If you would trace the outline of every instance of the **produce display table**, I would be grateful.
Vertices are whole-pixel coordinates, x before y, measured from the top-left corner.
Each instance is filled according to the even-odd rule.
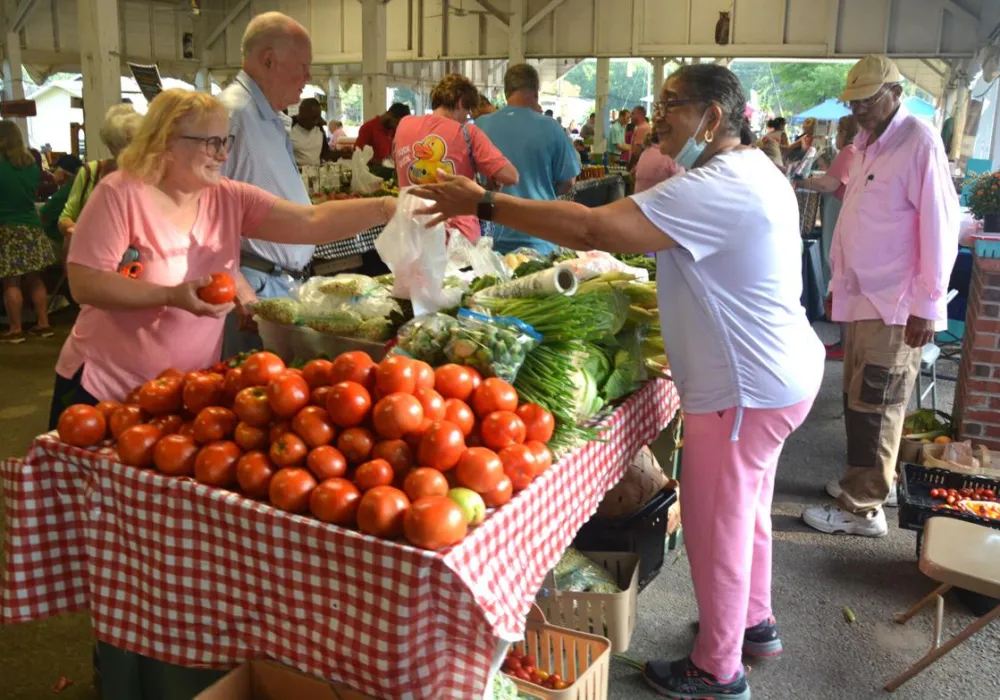
[[[602,178],[597,178],[576,183],[571,191],[561,197],[563,199],[576,201],[590,207],[597,207],[624,198],[626,190],[624,176],[620,173],[613,173]],[[322,261],[332,260],[361,255],[374,249],[375,241],[385,226],[377,226],[345,240],[317,246],[313,258]]]
[[[24,460],[9,459],[0,466],[7,502],[6,560],[0,594],[0,621],[11,624],[89,608],[96,638],[113,646],[184,666],[229,668],[249,658],[264,656],[383,698],[470,698],[483,695],[498,641],[520,638],[526,614],[542,580],[638,449],[652,441],[678,411],[679,399],[672,382],[657,379],[648,383],[610,415],[602,442],[590,442],[565,457],[450,550],[429,552],[279,511],[238,494],[118,463],[110,449],[85,450],[64,445],[50,433],[36,439]]]

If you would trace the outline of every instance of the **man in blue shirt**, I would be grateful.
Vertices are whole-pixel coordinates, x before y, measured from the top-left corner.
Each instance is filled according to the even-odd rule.
[[[234,142],[223,168],[224,177],[253,184],[279,197],[301,204],[311,203],[295,161],[291,138],[282,111],[298,102],[303,88],[310,78],[312,51],[309,34],[301,24],[278,11],[255,16],[247,26],[242,41],[242,70],[219,96],[230,112],[230,129]],[[241,272],[249,285],[238,282],[238,310],[227,319],[224,354],[226,358],[242,351],[262,347],[256,333],[240,331],[247,325],[246,304],[260,298],[288,296],[292,284],[308,277],[314,246],[283,244],[244,238],[241,243]]]
[[[495,113],[484,116],[477,120],[477,125],[517,169],[520,177],[518,184],[504,188],[505,193],[532,200],[553,200],[571,189],[581,169],[576,151],[562,127],[553,119],[547,117],[537,111],[540,83],[537,71],[527,63],[510,66],[505,75],[504,84],[507,105]],[[555,249],[554,244],[503,226],[495,226],[493,233],[495,250],[504,254],[521,247],[530,247],[546,255]]]

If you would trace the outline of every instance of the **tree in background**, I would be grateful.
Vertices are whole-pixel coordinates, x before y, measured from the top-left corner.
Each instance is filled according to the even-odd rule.
[[[643,104],[643,99],[650,94],[650,84],[652,69],[649,63],[643,59],[623,59],[610,62],[609,107],[615,109],[631,108],[637,105]],[[579,88],[579,98],[596,100],[596,59],[589,59],[582,62],[566,73],[562,80]]]
[[[418,114],[417,109],[417,101],[416,94],[412,89],[405,87],[397,87],[393,89],[392,103],[396,103],[397,102],[406,104],[410,107],[412,114]]]

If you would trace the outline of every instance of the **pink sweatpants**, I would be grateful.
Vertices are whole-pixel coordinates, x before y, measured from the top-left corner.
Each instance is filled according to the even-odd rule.
[[[737,440],[732,439],[738,411],[735,407],[720,413],[685,414],[681,509],[685,540],[699,612],[700,628],[691,657],[697,666],[721,679],[729,679],[740,670],[744,630],[771,617],[771,568],[772,564],[771,509],[776,468],[785,440],[806,419],[815,397],[783,409],[743,409]]]

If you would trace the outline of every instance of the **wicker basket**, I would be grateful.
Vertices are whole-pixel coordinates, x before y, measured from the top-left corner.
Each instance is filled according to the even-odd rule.
[[[619,593],[602,593],[558,591],[552,571],[547,574],[536,602],[551,623],[579,631],[607,637],[611,643],[612,653],[623,653],[627,650],[636,625],[638,582],[640,557],[633,553],[597,552],[582,552],[591,560],[607,569],[614,577],[618,586],[623,590]]]
[[[610,658],[610,643],[608,639],[551,625],[536,604],[528,614],[524,641],[515,643],[512,647],[535,657],[537,668],[573,681],[565,690],[551,690],[511,676],[518,689],[519,694],[541,700],[607,700],[608,694]]]

